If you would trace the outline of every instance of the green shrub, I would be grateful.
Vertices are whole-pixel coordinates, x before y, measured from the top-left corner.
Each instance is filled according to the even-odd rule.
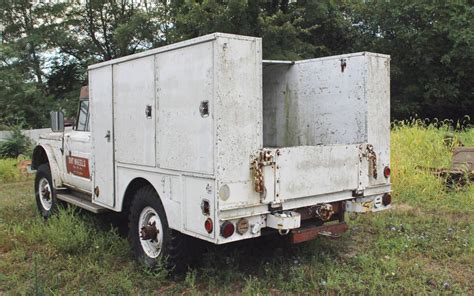
[[[19,162],[26,159],[26,158],[21,156],[17,158],[12,158],[0,159],[0,184],[10,182],[14,182],[26,180],[31,176],[25,173],[23,173],[19,170],[17,166]]]
[[[11,131],[10,137],[6,141],[0,142],[0,158],[15,158],[21,155],[27,155],[31,154],[31,149],[32,144],[30,139],[22,133],[20,128],[14,127]]]

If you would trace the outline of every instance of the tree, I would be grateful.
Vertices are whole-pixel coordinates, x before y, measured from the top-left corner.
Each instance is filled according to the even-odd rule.
[[[467,1],[448,2],[416,1],[368,1],[257,0],[253,1],[231,0],[172,0],[122,1],[88,0],[85,4],[65,3],[31,5],[28,1],[0,1],[1,40],[0,53],[0,124],[40,127],[47,125],[49,110],[60,108],[67,111],[68,115],[74,114],[80,87],[87,82],[87,65],[135,53],[140,51],[215,32],[231,33],[263,37],[263,58],[293,60],[360,51],[370,51],[391,54],[392,118],[401,119],[416,114],[420,117],[459,118],[465,115],[474,116],[474,93],[471,79],[474,75],[474,7]]]
[[[0,4],[0,16],[2,28],[0,51],[0,100],[2,107],[0,111],[0,124],[15,125],[35,127],[43,126],[47,121],[47,107],[51,101],[51,97],[47,94],[44,82],[45,78],[45,59],[44,52],[48,50],[47,45],[43,43],[45,25],[49,22],[48,11],[39,6],[35,7],[26,1],[16,1],[11,3],[3,0]]]
[[[314,46],[303,41],[305,35],[309,35],[311,31],[315,26],[311,24],[304,24],[302,17],[302,9],[293,3],[289,4],[287,0],[275,1],[249,1],[231,0],[227,1],[205,0],[203,1],[174,1],[172,7],[172,14],[174,18],[175,35],[183,39],[191,38],[215,32],[220,32],[262,37],[263,41],[263,57],[269,59],[297,59],[314,51]]]
[[[0,100],[3,107],[0,111],[0,124],[17,125],[24,127],[42,127],[47,125],[50,110],[63,109],[69,116],[75,114],[80,87],[87,82],[87,65],[135,53],[150,48],[165,44],[172,38],[166,38],[171,26],[167,18],[169,12],[167,1],[153,1],[136,4],[132,1],[95,1],[88,1],[85,5],[72,3],[46,4],[33,5],[27,1],[0,1],[0,11],[2,33],[1,37],[0,60]]]
[[[465,115],[474,116],[474,96],[472,80],[474,76],[474,6],[464,1],[453,2],[421,0],[423,1],[367,1],[354,5],[351,15],[354,24],[356,24],[361,35],[355,48],[359,50],[367,50],[391,54],[392,106],[392,118],[405,118],[416,114],[420,117],[432,117],[460,119]]]

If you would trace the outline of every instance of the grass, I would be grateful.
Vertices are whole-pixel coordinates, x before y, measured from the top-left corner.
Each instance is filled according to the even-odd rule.
[[[145,270],[133,261],[126,241],[110,223],[110,219],[66,209],[46,223],[36,213],[31,180],[0,185],[0,293],[45,295],[54,294],[183,294],[190,295],[213,294],[275,295],[292,294],[355,294],[382,295],[405,294],[474,294],[474,186],[446,191],[442,181],[416,166],[437,167],[450,165],[450,147],[446,147],[443,140],[448,128],[423,125],[417,122],[409,124],[397,124],[392,131],[392,175],[394,206],[391,211],[365,215],[349,216],[350,230],[339,240],[324,238],[299,245],[290,246],[282,242],[263,239],[210,248],[202,257],[198,266],[182,277],[169,278],[163,270],[153,271]],[[455,133],[455,137],[467,145],[474,145],[474,129]]]

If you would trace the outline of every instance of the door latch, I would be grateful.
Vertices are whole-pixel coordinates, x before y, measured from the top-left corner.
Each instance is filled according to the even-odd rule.
[[[151,119],[152,117],[152,106],[150,105],[146,105],[145,112],[146,117],[147,119]]]
[[[200,113],[202,118],[205,118],[209,116],[209,101],[205,100],[206,101],[201,101],[199,109]]]
[[[111,137],[111,133],[110,130],[108,130],[104,138],[108,139],[107,140],[107,142],[110,142]]]

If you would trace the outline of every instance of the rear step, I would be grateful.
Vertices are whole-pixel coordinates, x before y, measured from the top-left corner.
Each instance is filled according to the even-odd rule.
[[[56,197],[58,199],[74,205],[81,208],[94,213],[99,213],[105,211],[106,211],[106,209],[98,205],[94,204],[89,200],[87,198],[81,197],[78,195],[74,195],[70,193],[57,193]]]

